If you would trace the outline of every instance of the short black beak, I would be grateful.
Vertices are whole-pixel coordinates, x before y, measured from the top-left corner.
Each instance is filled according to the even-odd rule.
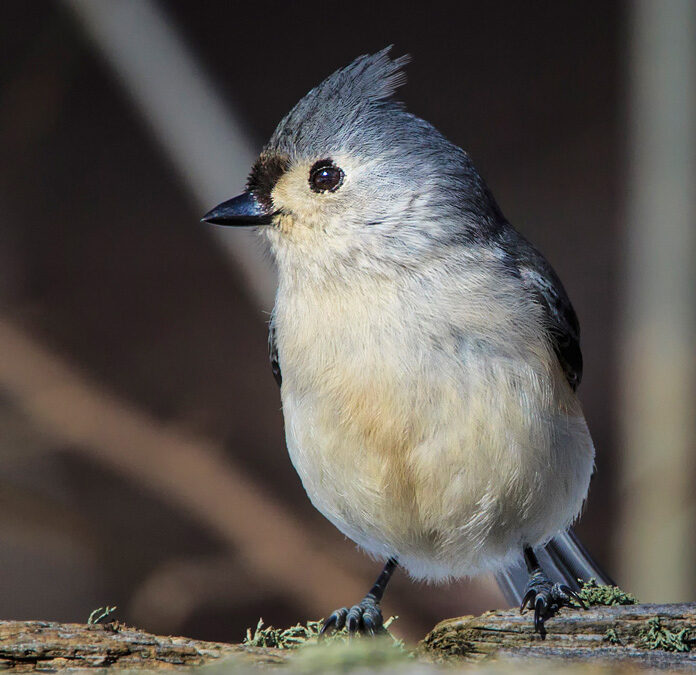
[[[267,225],[271,223],[274,212],[262,205],[252,192],[246,192],[234,198],[220,204],[203,216],[202,221],[215,224],[230,226],[252,226]]]

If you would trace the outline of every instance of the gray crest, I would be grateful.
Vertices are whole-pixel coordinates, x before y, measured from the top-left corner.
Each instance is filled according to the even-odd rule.
[[[396,89],[405,83],[406,76],[402,69],[411,59],[408,55],[393,59],[389,55],[391,45],[374,54],[360,56],[347,66],[336,71],[302,98],[279,124],[265,149],[290,156],[335,150],[348,145],[352,134],[370,127],[358,122],[376,112],[402,111],[401,105],[392,98]]]

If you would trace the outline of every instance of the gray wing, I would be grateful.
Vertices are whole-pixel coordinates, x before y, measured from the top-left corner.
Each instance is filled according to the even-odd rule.
[[[269,325],[269,354],[272,372],[275,379],[279,387],[282,385],[282,374],[279,362],[275,331],[275,326],[272,319]]]
[[[504,247],[511,259],[515,260],[515,266],[524,285],[543,309],[548,330],[553,346],[570,386],[575,390],[581,382],[583,364],[579,341],[579,323],[572,305],[560,280],[547,260],[528,242],[519,233],[511,234],[512,228],[504,239]],[[578,579],[587,580],[593,576],[600,583],[614,585],[613,581],[584,548],[573,531],[569,530],[553,538],[546,546],[536,551],[543,568],[554,579],[562,581],[575,590],[579,588]],[[519,604],[524,594],[529,576],[524,564],[520,563],[496,574],[497,581],[507,600],[512,604]]]
[[[518,248],[516,259],[519,272],[524,284],[543,308],[553,346],[568,381],[573,390],[577,390],[582,378],[583,363],[580,345],[580,334],[579,323],[572,305],[560,280],[549,263],[531,244],[522,238],[521,252]]]

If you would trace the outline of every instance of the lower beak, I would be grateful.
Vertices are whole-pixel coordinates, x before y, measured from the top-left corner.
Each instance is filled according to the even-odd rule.
[[[252,192],[246,192],[234,198],[220,204],[203,216],[202,221],[215,224],[230,226],[254,226],[269,225],[275,212],[263,206]]]

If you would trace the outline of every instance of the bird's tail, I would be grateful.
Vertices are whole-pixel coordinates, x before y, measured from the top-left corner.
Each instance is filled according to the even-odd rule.
[[[571,528],[567,531],[554,537],[546,546],[535,551],[542,568],[551,580],[562,582],[574,590],[580,590],[578,580],[586,581],[593,577],[601,584],[615,585],[613,581],[595,561],[587,551]],[[523,561],[496,574],[496,579],[506,599],[513,605],[519,605],[524,595],[529,576]]]

